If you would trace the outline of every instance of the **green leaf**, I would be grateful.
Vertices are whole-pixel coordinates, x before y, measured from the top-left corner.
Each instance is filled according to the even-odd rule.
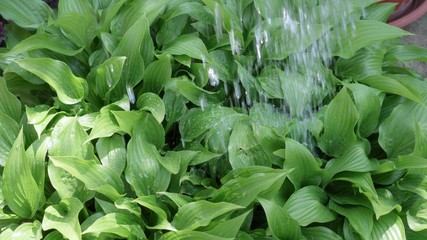
[[[334,55],[345,58],[349,58],[353,56],[357,50],[371,45],[375,43],[390,39],[401,37],[407,35],[411,35],[411,33],[405,31],[399,28],[378,21],[370,20],[358,20],[354,22],[354,32],[350,35],[345,31],[338,36],[333,42],[336,46],[334,51]],[[344,43],[342,39],[347,39]],[[352,27],[347,26],[348,29]]]
[[[356,108],[347,91],[345,86],[335,97],[327,107],[326,110],[324,120],[324,134],[320,137],[319,146],[325,153],[336,157],[342,155],[345,150],[350,146],[355,143],[357,139],[354,130],[358,120],[358,113]]]
[[[3,173],[2,186],[2,192],[7,205],[16,215],[25,218],[32,218],[38,209],[42,207],[45,202],[44,192],[39,188],[37,183],[32,174],[32,163],[33,159],[29,159],[25,151],[25,145],[23,135],[23,131],[21,130],[17,137],[7,158]]]
[[[112,57],[107,59],[100,65],[96,67],[93,71],[94,74],[96,71],[96,90],[99,96],[105,100],[109,99],[110,93],[117,85],[122,75],[123,69],[126,59],[123,55],[118,57]]]
[[[343,152],[341,156],[328,161],[325,167],[326,175],[327,179],[331,178],[336,174],[340,172],[348,171],[359,172],[366,172],[374,170],[379,166],[378,161],[374,159],[370,160],[367,155],[364,144],[362,143],[356,143],[348,148]]]
[[[152,92],[158,94],[165,86],[170,80],[172,76],[172,68],[170,56],[164,55],[166,56],[160,56],[158,60],[153,62],[149,64],[145,70],[143,77],[144,81],[143,86],[143,92]]]
[[[424,198],[419,198],[411,205],[406,213],[408,225],[412,231],[422,231],[427,229],[427,203],[426,203]]]
[[[204,232],[190,231],[176,231],[174,232],[169,232],[164,235],[159,239],[162,240],[194,240],[198,239],[209,240],[231,240],[235,238],[224,238],[209,234]]]
[[[417,194],[425,199],[427,199],[427,177],[423,175],[411,174],[407,174],[402,180],[397,183],[398,188],[401,190],[412,192]]]
[[[183,141],[190,141],[198,137],[207,131],[216,127],[226,125],[232,127],[236,121],[244,118],[246,116],[235,112],[232,108],[223,107],[217,106],[219,107],[209,107],[204,110],[196,108],[192,109],[185,114],[181,119],[179,128]]]
[[[213,203],[203,200],[199,200],[201,201],[192,202],[185,205],[180,208],[174,217],[172,224],[176,229],[181,230],[194,230],[200,227],[207,226],[216,218],[220,216],[242,208],[244,208],[240,206],[235,204],[224,202]]]
[[[108,138],[101,138],[97,141],[96,146],[96,151],[98,155],[103,166],[109,167],[112,170],[118,175],[121,175],[125,167],[126,161],[126,147],[124,138],[121,136],[116,134]]]
[[[379,132],[379,143],[382,148],[387,154],[388,158],[395,158],[401,155],[406,155],[411,153],[414,151],[415,141],[416,122],[427,122],[427,110],[426,106],[410,101],[404,101],[404,102],[395,107],[389,117],[380,125]]]
[[[151,221],[153,221],[155,225],[152,225],[148,223],[146,223],[147,228],[151,229],[155,229],[166,230],[176,231],[175,227],[168,221],[168,216],[164,209],[163,210],[162,206],[156,198],[155,196],[151,195],[147,196],[141,196],[133,201],[146,208],[150,210],[155,213],[156,217],[151,217],[150,220],[155,219]]]
[[[306,226],[312,223],[323,223],[333,221],[335,218],[335,214],[328,208],[324,204],[327,202],[328,198],[325,192],[321,188],[314,186],[308,186],[298,190],[291,195],[284,205],[284,209],[288,212],[290,216],[294,219],[302,226]]]
[[[31,36],[20,42],[11,49],[6,55],[16,55],[29,52],[34,50],[45,49],[68,56],[73,56],[81,52],[83,49],[75,49],[75,46],[65,38],[60,35],[44,33],[45,32],[41,32]]]
[[[205,90],[204,89],[197,86],[192,82],[187,79],[183,80],[179,80],[175,81],[176,85],[177,88],[180,94],[181,94],[191,102],[196,105],[199,106],[204,109],[205,107],[210,106],[219,102],[218,97],[219,99],[219,93]]]
[[[88,142],[94,139],[101,138],[110,137],[119,132],[122,130],[119,125],[113,113],[111,112],[109,108],[105,107],[101,109],[100,114],[96,117],[94,126],[90,133],[90,134],[86,140],[86,142]]]
[[[58,156],[50,156],[50,159],[55,166],[63,169],[68,172],[73,176],[83,182],[88,189],[98,192],[106,196],[112,200],[116,200],[121,197],[124,192],[124,186],[122,180],[120,179],[120,175],[117,174],[111,169],[109,167],[98,164],[95,160],[85,160],[77,157],[67,156],[62,157]]]
[[[304,235],[307,239],[314,240],[342,240],[342,238],[330,229],[326,227],[324,227],[318,226],[320,227],[314,227],[304,228],[302,229],[303,237]]]
[[[334,179],[334,181],[346,181],[352,183],[353,186],[358,189],[359,192],[364,194],[369,199],[371,203],[374,202],[378,202],[379,198],[376,190],[373,183],[371,176],[368,172],[363,172],[359,173],[355,172],[345,172],[338,174]]]
[[[43,1],[39,0],[18,1],[10,0],[5,0],[0,2],[0,14],[6,19],[11,20],[15,23],[21,27],[25,28],[29,28],[36,29],[40,27],[46,23],[49,17],[53,15],[51,8]]]
[[[420,92],[412,87],[417,85],[411,84],[411,80],[416,81],[417,80],[409,78],[401,79],[400,80],[399,76],[387,75],[379,75],[377,76],[371,76],[364,79],[361,82],[369,86],[383,91],[387,93],[390,93],[402,96],[407,98],[418,103],[422,103],[422,93],[424,89],[420,89]]]
[[[289,174],[288,178],[293,184],[296,190],[297,190],[303,186],[310,185],[319,185],[321,181],[321,176],[320,167],[318,163],[308,149],[298,142],[292,139],[288,138],[286,139],[285,158],[283,168],[288,169],[294,169]]]
[[[269,168],[259,167],[253,169],[259,171],[249,175],[243,176],[239,176],[224,183],[214,194],[212,198],[212,202],[218,202],[223,201],[232,203],[240,205],[245,207],[251,204],[258,196],[262,197],[264,194],[268,194],[270,190],[274,189],[277,190],[283,183],[289,171],[268,172],[264,172],[264,170]],[[234,171],[238,171],[238,169]]]
[[[269,229],[271,230],[274,237],[278,239],[301,239],[301,229],[298,222],[290,216],[288,212],[283,208],[279,206],[273,202],[260,198],[258,200],[262,206],[266,215]]]
[[[126,239],[132,239],[131,236],[137,236],[146,238],[144,232],[141,227],[141,226],[137,224],[131,216],[125,214],[119,213],[109,213],[95,220],[87,229],[82,232],[83,235],[87,235],[98,238],[100,237],[100,234],[107,233],[113,234]]]
[[[198,37],[194,35],[190,34],[185,34],[180,36],[170,43],[165,48],[162,52],[165,56],[166,54],[175,55],[185,55],[195,59],[199,59],[208,63],[210,62],[211,58],[207,50],[205,45],[202,40]]]
[[[413,168],[427,168],[427,159],[425,158],[412,155],[400,155],[402,156],[398,156],[398,160],[396,162],[396,168],[403,170]]]
[[[56,60],[48,58],[28,58],[15,61],[19,66],[25,70],[34,74],[50,85],[56,92],[60,101],[65,104],[72,104],[79,103],[83,98],[85,93],[84,86],[84,79],[74,76],[69,67],[63,62]],[[46,71],[47,68],[50,71]]]
[[[30,222],[24,223],[18,226],[13,232],[10,237],[12,237],[9,239],[19,240],[23,240],[32,239],[37,240],[42,239],[42,229],[41,224],[38,220],[35,221],[31,223]],[[0,234],[0,239],[7,239],[5,238],[1,238]]]
[[[165,105],[162,100],[157,94],[151,93],[145,93],[138,97],[137,104],[137,106],[139,109],[151,112],[155,119],[160,123],[162,122],[165,116]]]
[[[5,114],[4,115],[1,111],[0,114],[0,123],[1,121],[0,128],[0,166],[5,166],[6,160],[8,155],[12,148],[13,144],[19,133],[19,125],[11,118]]]
[[[406,239],[405,229],[402,221],[400,217],[394,213],[391,213],[387,215],[382,217],[377,221],[374,221],[374,224],[371,237],[370,239],[387,240],[399,240]]]
[[[371,234],[373,227],[373,215],[374,215],[373,211],[365,207],[361,206],[341,206],[337,204],[333,201],[330,201],[328,206],[330,209],[347,218],[351,225],[355,230],[358,233],[365,239],[370,239]]]
[[[246,219],[250,212],[251,211],[248,211],[236,217],[229,220],[221,221],[215,223],[217,223],[213,228],[206,231],[205,232],[219,237],[230,238],[236,238],[236,236],[239,231],[239,230]]]
[[[78,218],[79,213],[84,207],[82,203],[78,199],[74,198],[66,198],[61,200],[59,204],[49,206],[45,209],[45,213],[43,217],[42,226],[44,231],[55,229],[61,233],[65,237],[71,240],[81,240],[81,230]]]
[[[17,122],[20,122],[21,118],[21,103],[18,98],[11,93],[9,91],[5,80],[1,77],[0,78],[0,113],[2,113],[6,115],[12,119]]]
[[[156,148],[156,146],[147,142],[143,133],[134,129],[134,132],[131,139],[128,144],[127,159],[127,165],[125,173],[126,179],[135,191],[137,196],[150,195],[154,194],[157,192],[165,191],[169,185],[171,175],[159,162],[160,155]],[[144,162],[140,160],[144,158]]]
[[[404,62],[419,61],[427,62],[427,49],[424,48],[419,46],[413,45],[394,45],[389,48],[386,54],[385,59],[386,60],[396,60],[400,62]]]
[[[100,29],[98,29],[99,33],[100,31],[102,36],[103,33],[109,32],[111,22],[113,19],[117,14],[123,5],[126,1],[127,0],[118,0],[120,1],[115,1],[113,2],[102,12],[100,22]]]

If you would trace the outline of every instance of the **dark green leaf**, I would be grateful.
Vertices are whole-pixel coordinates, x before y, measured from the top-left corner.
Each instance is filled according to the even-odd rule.
[[[165,86],[170,80],[172,76],[172,68],[170,56],[164,55],[166,56],[159,56],[159,60],[155,61],[148,65],[144,73],[143,77],[144,81],[143,86],[143,92],[152,92],[158,94]]]

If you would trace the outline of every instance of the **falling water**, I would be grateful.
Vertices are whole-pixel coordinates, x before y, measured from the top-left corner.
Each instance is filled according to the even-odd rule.
[[[274,6],[269,6],[270,0],[263,3],[266,9],[271,12],[279,12],[280,16],[267,16],[258,10],[258,23],[253,31],[254,35],[253,50],[244,49],[237,37],[234,29],[228,31],[231,51],[236,58],[251,53],[256,58],[255,65],[242,66],[247,71],[238,71],[237,79],[231,81],[232,90],[228,91],[232,106],[248,108],[257,102],[269,101],[275,96],[269,96],[268,92],[258,92],[255,96],[241,86],[250,78],[260,80],[270,78],[279,77],[283,94],[280,104],[276,104],[277,110],[289,116],[289,120],[297,122],[296,127],[291,133],[292,137],[309,146],[313,145],[308,133],[308,122],[321,107],[323,99],[333,92],[334,87],[331,83],[331,74],[329,69],[332,59],[335,45],[341,45],[345,40],[340,38],[343,32],[350,34],[354,33],[355,25],[350,16],[354,9],[352,4],[356,1],[347,0],[333,1],[323,1],[317,6],[315,1],[296,1],[286,0],[283,9],[274,9]],[[218,4],[215,9],[215,33],[218,41],[223,38],[224,28]],[[208,68],[209,84],[214,87],[221,83],[218,76],[213,68]],[[279,70],[280,75],[268,75],[261,79],[259,76],[267,72],[267,68],[272,66]]]

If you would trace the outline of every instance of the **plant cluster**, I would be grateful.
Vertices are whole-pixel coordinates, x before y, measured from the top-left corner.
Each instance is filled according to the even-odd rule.
[[[377,0],[318,1],[306,0],[283,1],[277,0],[63,0],[53,9],[43,0],[1,0],[0,14],[5,20],[5,47],[0,49],[0,239],[213,239],[376,239],[427,239],[427,84],[424,78],[401,63],[411,61],[427,61],[427,49],[402,44],[399,38],[410,33],[383,23],[393,10],[394,4],[377,4]]]

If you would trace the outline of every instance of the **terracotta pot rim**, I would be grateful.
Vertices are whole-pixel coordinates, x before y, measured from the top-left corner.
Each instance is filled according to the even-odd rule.
[[[415,8],[407,14],[400,18],[389,22],[389,24],[402,28],[414,22],[420,18],[426,13],[427,13],[427,0],[424,0],[419,6]]]

